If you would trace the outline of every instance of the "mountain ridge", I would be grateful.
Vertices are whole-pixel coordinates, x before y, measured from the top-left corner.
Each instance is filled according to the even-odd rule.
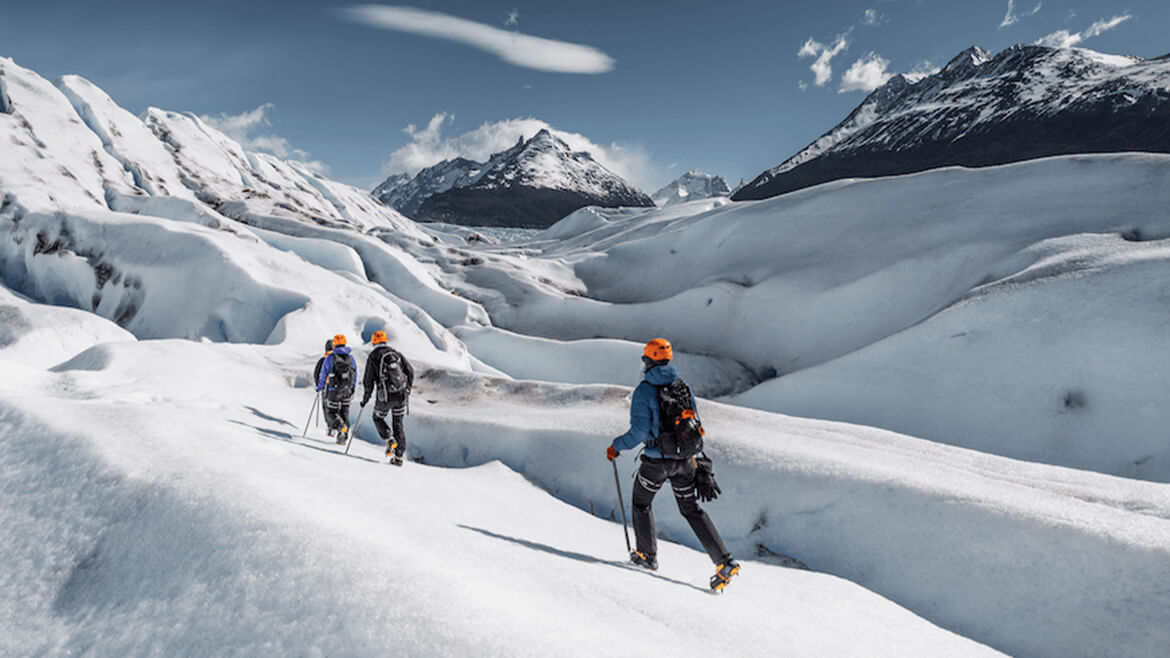
[[[477,226],[511,226],[531,228],[546,228],[577,209],[588,206],[616,207],[620,206],[651,207],[655,204],[647,195],[595,160],[588,152],[571,150],[567,143],[545,128],[528,139],[520,138],[511,148],[493,154],[484,164],[464,158],[452,158],[426,168],[407,181],[402,173],[393,175],[375,189],[372,195],[380,201],[418,220]]]
[[[762,199],[837,179],[907,174],[945,166],[989,166],[1055,155],[1133,151],[1170,152],[1170,119],[1164,110],[1170,107],[1170,59],[1149,60],[1082,49],[1019,44],[992,55],[975,45],[957,54],[940,72],[913,81],[899,74],[874,91],[839,124],[782,163],[762,173],[733,195],[734,200]]]

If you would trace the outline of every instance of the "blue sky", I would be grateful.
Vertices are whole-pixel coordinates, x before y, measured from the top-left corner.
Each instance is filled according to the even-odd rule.
[[[354,9],[355,3],[300,0],[180,3],[128,0],[113,8],[91,1],[4,2],[0,10],[0,53],[48,77],[77,72],[100,86],[136,114],[150,105],[207,116],[253,147],[317,163],[331,176],[369,189],[393,169],[413,169],[460,150],[473,158],[544,124],[577,135],[576,143],[595,146],[602,160],[650,191],[693,167],[725,176],[733,184],[781,162],[844,118],[885,75],[934,69],[971,44],[996,52],[1013,44],[1044,40],[1148,58],[1170,53],[1170,4],[1162,0],[1113,1],[1011,0],[978,1],[886,0],[823,2],[652,2],[596,0],[586,3],[443,1]]]

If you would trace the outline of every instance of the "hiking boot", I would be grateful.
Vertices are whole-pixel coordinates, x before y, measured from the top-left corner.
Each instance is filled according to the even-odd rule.
[[[710,584],[711,589],[716,592],[720,591],[727,585],[731,578],[737,574],[740,570],[740,566],[738,562],[730,558],[723,563],[719,565],[715,574],[711,577]]]
[[[397,448],[397,442],[392,439],[387,440],[387,445],[385,455],[387,458],[391,458],[395,455]]]
[[[339,431],[337,436],[336,443],[340,445],[340,444],[344,444],[347,442],[348,432],[348,427],[342,427]]]
[[[657,571],[658,565],[655,556],[647,556],[646,554],[636,551],[631,551],[630,556],[630,562],[635,565],[652,571]]]

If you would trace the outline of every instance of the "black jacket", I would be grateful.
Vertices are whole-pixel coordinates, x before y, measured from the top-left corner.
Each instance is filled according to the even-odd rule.
[[[313,377],[313,381],[314,385],[319,381],[320,377],[320,372],[324,362],[329,353],[328,352],[320,358],[316,364],[314,371]]]
[[[382,383],[378,379],[378,374],[381,370],[382,360],[387,354],[393,352],[399,355],[403,370],[407,380],[406,388],[399,396],[404,397],[408,395],[413,385],[414,374],[413,367],[401,352],[383,344],[376,347],[367,360],[363,378],[363,406],[374,393],[376,385],[381,387]]]

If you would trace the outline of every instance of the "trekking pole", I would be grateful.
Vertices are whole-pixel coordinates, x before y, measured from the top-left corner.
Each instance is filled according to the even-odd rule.
[[[619,506],[623,523],[623,529],[628,552],[632,552],[630,542],[626,516],[624,506],[624,502],[621,494],[619,478],[615,460],[610,460],[613,467],[616,488],[618,497]]]
[[[347,455],[349,451],[354,435],[359,428],[360,419],[364,410],[364,405],[359,408],[359,413],[355,422],[352,427],[347,440],[344,454]]]
[[[319,428],[319,424],[321,412],[321,405],[316,403],[315,408],[315,417],[314,426]]]
[[[314,411],[318,406],[318,402],[320,395],[320,391],[317,391],[313,403],[313,407],[312,407],[304,429],[302,433],[302,438],[305,438],[307,435],[307,430],[310,423],[313,417]]]

